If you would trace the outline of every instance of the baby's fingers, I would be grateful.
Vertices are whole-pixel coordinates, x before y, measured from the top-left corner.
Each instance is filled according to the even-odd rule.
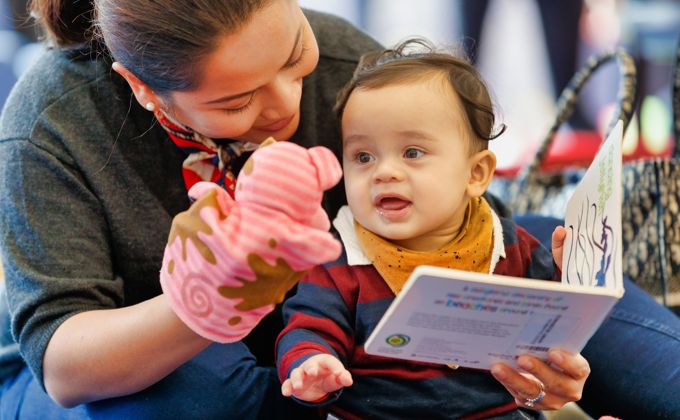
[[[343,369],[340,373],[335,376],[336,382],[339,385],[343,387],[348,387],[352,385],[353,384],[353,380],[350,372],[347,370],[343,368]]]
[[[281,389],[282,395],[288,397],[292,396],[293,394],[293,389],[292,384],[290,379],[286,379],[283,383]]]
[[[308,363],[301,365],[301,367],[304,372],[305,376],[311,380],[315,379],[320,373],[320,364],[314,363]]]
[[[329,375],[324,378],[322,386],[324,391],[328,392],[332,392],[344,387],[351,386],[353,382],[350,372],[343,368],[342,370]]]
[[[292,370],[289,379],[293,393],[299,393],[303,388],[305,384],[306,376],[307,376],[303,368],[299,367]]]
[[[317,358],[318,366],[320,372],[331,373],[335,375],[340,373],[341,371],[345,369],[343,363],[335,357],[328,355],[324,355]]]
[[[324,389],[330,392],[346,386],[350,386],[353,382],[350,373],[338,359],[334,357],[329,357],[320,360],[318,365],[321,375],[325,377],[323,385]]]

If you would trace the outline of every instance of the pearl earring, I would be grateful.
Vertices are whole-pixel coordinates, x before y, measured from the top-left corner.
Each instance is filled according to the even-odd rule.
[[[148,102],[145,107],[148,111],[154,111],[155,109],[155,104],[152,102]]]

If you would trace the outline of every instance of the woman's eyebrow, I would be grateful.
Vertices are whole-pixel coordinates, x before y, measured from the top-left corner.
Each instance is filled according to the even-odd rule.
[[[244,97],[254,94],[253,93],[256,89],[245,92],[226,96],[218,98],[208,101],[203,104],[208,105],[219,103],[227,102]],[[294,57],[297,46],[299,43],[302,36],[303,30],[303,25],[301,25],[297,32],[294,44],[290,54],[286,62],[287,63],[294,61]]]
[[[206,105],[232,101],[232,100],[237,99],[248,96],[253,94],[254,90],[249,91],[233,95],[226,96],[205,102]]]

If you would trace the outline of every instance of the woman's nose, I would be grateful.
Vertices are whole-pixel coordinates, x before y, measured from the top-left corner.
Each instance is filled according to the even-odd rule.
[[[267,88],[267,94],[261,114],[263,118],[271,121],[289,117],[295,114],[299,110],[302,87],[302,79],[291,79],[282,76],[275,79]]]

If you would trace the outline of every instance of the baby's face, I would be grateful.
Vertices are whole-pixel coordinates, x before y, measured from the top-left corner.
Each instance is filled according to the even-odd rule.
[[[473,163],[469,152],[467,127],[459,99],[440,78],[429,79],[374,89],[360,89],[353,92],[347,102],[342,121],[343,141],[343,167],[348,203],[357,221],[367,229],[397,244],[410,249],[422,251],[436,249],[448,242],[458,230],[463,222],[469,198],[467,189]]]

